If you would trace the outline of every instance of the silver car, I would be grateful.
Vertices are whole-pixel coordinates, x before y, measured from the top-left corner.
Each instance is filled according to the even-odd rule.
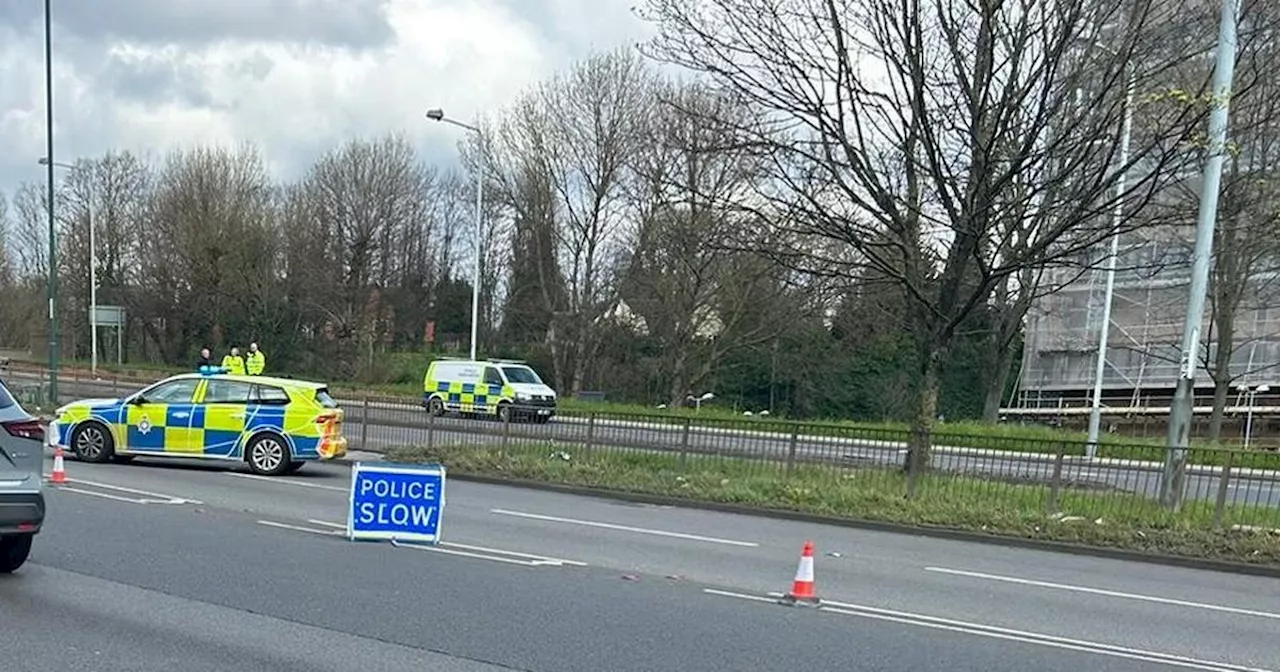
[[[33,537],[39,532],[44,522],[45,506],[43,491],[43,457],[45,430],[39,420],[26,412],[0,379],[0,574],[13,572],[25,563],[31,549]]]

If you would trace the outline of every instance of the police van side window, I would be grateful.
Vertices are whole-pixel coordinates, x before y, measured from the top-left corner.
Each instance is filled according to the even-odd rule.
[[[250,384],[234,381],[214,379],[209,381],[204,398],[204,403],[241,404],[248,404],[251,388]]]
[[[254,396],[255,403],[269,405],[285,405],[289,403],[289,398],[286,392],[280,388],[261,385],[256,385]]]
[[[503,386],[504,382],[500,374],[496,368],[492,367],[486,367],[484,375],[484,381],[486,385],[497,386]]]

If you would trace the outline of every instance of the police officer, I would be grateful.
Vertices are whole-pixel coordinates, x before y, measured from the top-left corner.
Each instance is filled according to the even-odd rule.
[[[246,364],[245,360],[240,354],[238,347],[233,347],[228,355],[225,356],[222,361],[222,367],[226,369],[228,373],[236,375],[246,375]]]
[[[212,361],[211,359],[212,355],[209,348],[202,348],[200,352],[200,356],[197,361],[196,366],[196,371],[203,371],[207,367],[212,366]]]
[[[262,375],[265,369],[265,355],[260,350],[257,343],[254,342],[249,345],[249,352],[246,359],[247,374],[251,376],[258,376]]]

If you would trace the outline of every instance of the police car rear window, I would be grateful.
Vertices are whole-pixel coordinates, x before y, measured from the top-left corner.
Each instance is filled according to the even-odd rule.
[[[289,395],[283,390],[276,387],[261,385],[255,386],[255,399],[257,403],[273,405],[284,405],[289,403]]]
[[[0,409],[8,408],[15,405],[16,403],[14,399],[2,381],[0,381]]]
[[[331,396],[326,388],[321,388],[316,390],[315,397],[317,402],[322,406],[326,408],[337,408],[338,406],[337,402]]]

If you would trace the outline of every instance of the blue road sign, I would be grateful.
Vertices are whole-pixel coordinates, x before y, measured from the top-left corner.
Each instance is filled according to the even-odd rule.
[[[347,536],[353,540],[386,540],[434,543],[438,542],[442,514],[445,503],[445,467],[439,464],[426,464],[420,465],[378,462],[372,463],[358,462],[353,465],[347,528]]]

